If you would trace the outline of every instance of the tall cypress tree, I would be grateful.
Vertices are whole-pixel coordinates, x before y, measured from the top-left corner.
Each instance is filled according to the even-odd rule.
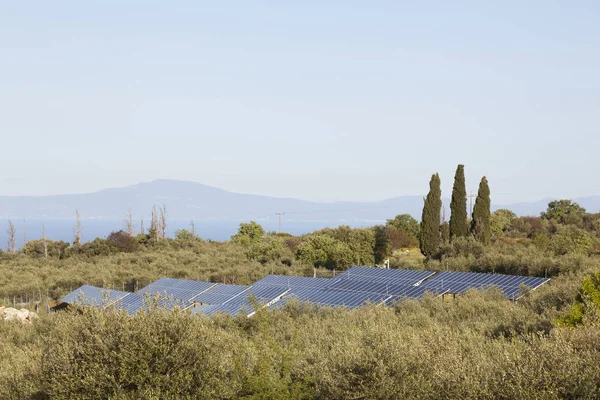
[[[490,191],[487,179],[483,177],[480,183],[478,193],[473,211],[471,226],[471,232],[476,239],[486,245],[490,245],[491,235],[491,231],[490,218],[491,214],[490,207],[491,203],[490,196]]]
[[[421,221],[420,244],[421,252],[427,257],[432,257],[437,253],[440,242],[440,217],[442,204],[441,197],[441,184],[439,175],[437,173],[432,176],[430,183],[430,190],[425,200]]]
[[[469,230],[467,220],[467,198],[464,169],[464,165],[460,164],[457,168],[454,180],[454,184],[452,193],[451,206],[450,204],[451,214],[449,223],[450,231],[450,239],[453,240],[454,238],[467,236]]]

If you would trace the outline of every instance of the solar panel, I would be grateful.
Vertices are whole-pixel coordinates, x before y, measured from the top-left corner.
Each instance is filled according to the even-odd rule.
[[[382,282],[373,282],[357,281],[345,279],[341,279],[328,286],[327,290],[344,291],[363,293],[372,293],[393,296],[397,301],[403,298],[407,298],[418,299],[422,298],[427,291],[432,292],[436,295],[442,295],[438,289],[425,288],[421,286],[408,286],[384,283]]]
[[[231,304],[210,305],[206,306],[198,306],[193,309],[191,313],[194,314],[202,314],[208,316],[212,316],[218,314],[226,314],[234,316],[237,315],[241,315],[248,316],[254,313],[254,310],[250,304],[229,303]]]
[[[271,308],[280,308],[286,303],[292,299],[296,299],[302,302],[307,302],[321,306],[332,306],[330,307],[340,306],[348,308],[354,308],[362,306],[368,302],[376,304],[381,303],[392,296],[391,295],[372,293],[367,293],[313,289],[305,288],[293,289],[288,293],[279,301],[271,305]]]
[[[242,303],[246,302],[250,305],[250,299],[253,298],[257,301],[261,303],[268,303],[279,297],[285,293],[289,291],[289,289],[281,287],[261,285],[257,286],[253,285],[247,290],[236,296],[227,301],[225,304],[232,303]]]
[[[196,306],[196,307],[192,309],[191,314],[201,314],[206,315],[208,316],[213,315],[213,311],[219,307],[221,305],[217,304],[215,305],[206,305]]]
[[[406,292],[401,294],[391,296],[390,298],[386,300],[386,305],[393,306],[394,304],[403,300],[410,299],[417,300],[422,299],[425,295],[430,294],[435,297],[439,297],[450,292],[446,289],[441,290],[437,289],[433,289],[416,287],[410,287],[414,289],[422,290],[422,292],[412,292],[412,290]]]
[[[192,310],[192,314],[201,313],[208,315],[212,315],[220,313],[235,315],[241,312],[249,316],[255,312],[252,298],[261,306],[267,306],[278,300],[283,295],[290,290],[286,288],[274,286],[259,285],[257,286],[252,286],[246,290],[230,299],[222,304],[214,307],[204,308],[207,306],[198,306]]]
[[[62,303],[73,304],[84,306],[90,306],[100,308],[104,308],[108,306],[130,294],[131,293],[95,287],[87,285],[84,285],[74,291],[64,296],[61,300]]]
[[[331,279],[327,278],[298,277],[297,276],[269,275],[264,278],[254,283],[253,286],[261,285],[276,286],[290,288],[302,287],[311,288],[323,288],[331,283]]]
[[[216,285],[216,283],[188,280],[184,280],[169,278],[162,278],[139,290],[137,293],[142,294],[159,294],[165,296],[188,301]]]
[[[141,310],[147,311],[153,309],[158,309],[171,310],[178,308],[185,310],[193,306],[193,303],[183,300],[155,294],[148,294],[130,293],[129,295],[118,301],[114,304],[114,308],[118,310],[125,310],[129,315],[134,315]]]
[[[147,286],[145,287],[153,286],[170,287],[174,286],[179,282],[184,281],[179,279],[171,278],[161,278],[156,281],[153,282]]]
[[[223,284],[219,284],[210,288],[204,292],[196,296],[192,299],[195,303],[210,304],[221,304],[240,294],[248,289],[248,286],[235,285]]]
[[[148,310],[154,307],[170,310],[176,308],[187,309],[193,307],[194,303],[203,303],[192,310],[193,314],[201,313],[207,315],[222,313],[234,315],[240,312],[250,317],[255,311],[255,307],[280,308],[292,299],[324,306],[341,306],[349,308],[359,307],[368,302],[389,305],[406,298],[421,299],[428,291],[437,296],[447,293],[461,294],[470,289],[498,287],[511,299],[520,298],[522,285],[534,289],[551,280],[546,278],[466,272],[435,272],[416,270],[396,270],[365,267],[353,267],[334,278],[317,278],[270,275],[258,281],[250,287],[170,278],[161,278],[135,293],[129,293],[85,285],[61,298],[64,303],[106,308],[112,305],[133,315],[142,310]]]
[[[551,279],[545,278],[483,273],[461,272],[440,272],[420,285],[421,287],[439,289],[447,289],[449,293],[461,294],[465,292],[469,289],[482,289],[492,287],[497,287],[501,289],[508,298],[515,299],[519,298],[521,294],[521,285],[525,285],[532,289],[539,287]]]
[[[365,267],[355,266],[339,274],[336,278],[341,279],[357,280],[389,283],[409,286],[417,284],[422,281],[435,274],[436,272],[419,270],[408,270],[386,269],[371,267]]]

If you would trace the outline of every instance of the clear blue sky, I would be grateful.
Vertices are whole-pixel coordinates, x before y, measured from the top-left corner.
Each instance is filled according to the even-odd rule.
[[[344,200],[377,200],[399,195],[426,193],[431,173],[441,173],[444,195],[449,195],[456,163],[465,163],[469,190],[475,190],[482,174],[489,178],[495,203],[600,194],[600,1],[472,1],[294,1],[93,1],[0,1],[0,195],[79,193],[162,178],[192,180],[234,191],[323,201]]]

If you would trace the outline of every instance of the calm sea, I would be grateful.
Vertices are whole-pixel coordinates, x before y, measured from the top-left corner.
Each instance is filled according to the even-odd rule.
[[[16,230],[17,247],[21,247],[23,243],[25,230],[27,234],[27,240],[41,239],[43,226],[45,225],[47,239],[72,242],[74,237],[75,220],[26,220],[26,228],[23,220],[13,220]],[[366,227],[376,225],[378,222],[370,221],[283,221],[281,231],[296,235],[301,235],[327,227],[336,227],[340,225],[348,225],[352,227]],[[203,238],[218,241],[228,240],[231,236],[235,234],[241,221],[205,220],[195,221],[197,235]],[[105,238],[112,231],[124,229],[124,221],[114,220],[82,220],[82,241],[87,242],[99,237]],[[183,229],[190,229],[190,221],[168,221],[167,235],[172,238],[176,230]],[[6,249],[8,240],[8,220],[0,220],[0,248]],[[258,221],[266,231],[278,231],[277,221]],[[140,221],[136,221],[136,232],[140,230]],[[143,221],[146,229],[150,226],[150,221]]]

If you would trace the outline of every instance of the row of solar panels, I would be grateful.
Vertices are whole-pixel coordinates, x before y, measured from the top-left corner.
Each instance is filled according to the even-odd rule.
[[[247,286],[219,284],[215,283],[167,278],[162,278],[135,293],[124,292],[85,285],[67,295],[61,299],[61,303],[73,304],[103,308],[111,307],[125,311],[132,315],[143,309],[148,309],[152,307],[171,309],[178,307],[183,309],[187,309],[197,304],[220,304],[247,290]]]
[[[472,288],[498,287],[508,297],[515,300],[523,294],[523,286],[534,289],[550,280],[543,278],[490,274],[458,272],[445,272],[437,273],[429,271],[380,269],[367,267],[353,267],[334,278],[312,278],[270,275],[258,281],[250,287],[168,278],[162,278],[135,293],[129,293],[84,286],[64,297],[62,301],[66,303],[100,307],[114,307],[135,315],[139,310],[154,307],[170,309],[177,307],[184,309],[193,308],[192,313],[211,315],[219,313],[234,314],[241,312],[251,316],[257,306],[280,307],[292,299],[324,306],[341,306],[349,308],[359,307],[367,303],[384,304],[389,305],[406,298],[421,299],[427,292],[437,297],[447,293],[461,294]]]

